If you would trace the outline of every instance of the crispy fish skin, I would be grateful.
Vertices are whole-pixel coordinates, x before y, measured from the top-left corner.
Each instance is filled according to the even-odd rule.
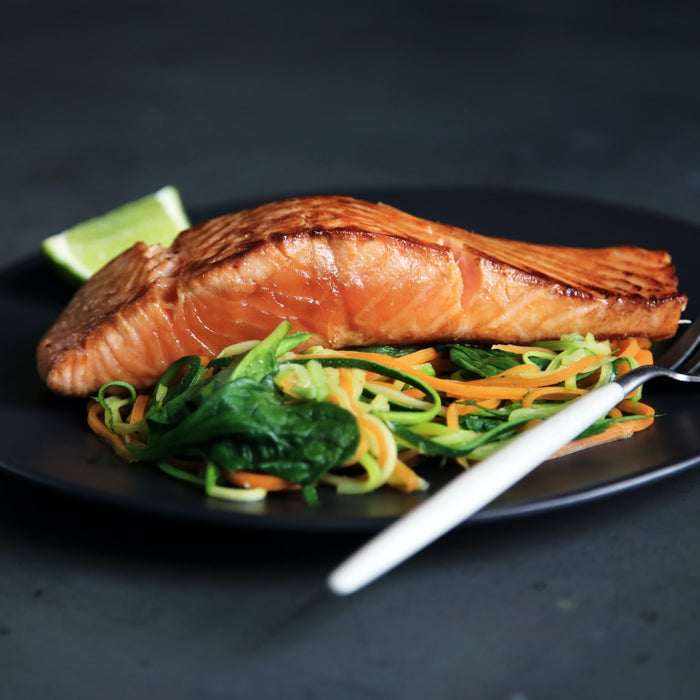
[[[137,244],[108,264],[79,289],[37,348],[38,371],[52,391],[70,397],[88,396],[109,380],[121,379],[143,389],[153,384],[170,363],[183,355],[196,354],[211,358],[233,342],[265,337],[282,319],[289,319],[294,329],[313,333],[313,342],[336,348],[353,345],[434,343],[440,341],[529,343],[572,333],[593,333],[599,338],[641,336],[656,340],[672,336],[688,299],[678,291],[675,272],[668,253],[627,246],[592,249],[540,245],[485,236],[413,216],[392,207],[341,196],[317,196],[282,200],[207,221],[181,233],[170,248]]]

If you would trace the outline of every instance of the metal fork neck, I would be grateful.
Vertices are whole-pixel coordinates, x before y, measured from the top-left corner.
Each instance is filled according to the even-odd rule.
[[[650,365],[640,367],[620,377],[615,380],[623,389],[626,395],[651,379],[660,376],[671,376],[671,371],[657,366]]]

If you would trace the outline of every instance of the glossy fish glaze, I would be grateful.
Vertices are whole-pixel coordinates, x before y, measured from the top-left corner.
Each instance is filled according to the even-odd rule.
[[[234,342],[265,337],[283,318],[291,321],[293,329],[314,333],[313,342],[336,348],[353,345],[434,343],[440,341],[527,343],[575,332],[592,332],[599,338],[645,336],[655,340],[673,336],[687,300],[678,290],[676,276],[668,253],[629,246],[589,249],[538,245],[485,236],[416,217],[392,207],[340,196],[319,196],[283,200],[207,221],[181,233],[170,248],[137,244],[104,267],[79,290],[37,348],[38,373],[55,393],[77,397],[94,392],[105,382],[119,378],[142,388],[153,384],[172,361],[188,353],[212,357]]]

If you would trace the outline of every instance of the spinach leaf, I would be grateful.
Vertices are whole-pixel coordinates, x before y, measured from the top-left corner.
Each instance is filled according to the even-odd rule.
[[[448,345],[450,358],[455,365],[469,373],[484,378],[492,376],[518,365],[522,364],[523,360],[519,354],[496,349],[488,349],[466,345]],[[530,357],[530,361],[537,365],[540,369],[544,369],[549,363],[551,358],[540,358],[535,355]]]
[[[474,431],[478,433],[485,432],[501,425],[507,421],[507,415],[500,418],[488,415],[475,414],[468,414],[459,417],[459,425],[461,429]]]
[[[462,369],[483,378],[492,376],[522,363],[519,355],[499,350],[488,350],[472,346],[455,345],[450,347],[449,356],[453,363]]]
[[[248,435],[240,434],[235,438],[227,438],[210,443],[205,450],[208,459],[225,471],[252,470],[281,477],[302,485],[313,485],[331,468],[349,459],[355,451],[359,436],[356,420],[350,413],[333,404],[322,402],[310,402],[287,406],[274,418],[279,420],[274,435],[268,434],[262,438],[258,435],[251,439]]]
[[[353,453],[359,440],[359,431],[354,416],[338,406],[328,403],[287,404],[275,387],[270,374],[261,380],[241,377],[222,383],[216,381],[218,374],[149,414],[147,419],[150,431],[146,447],[131,447],[136,456],[147,461],[161,461],[177,456],[202,456],[216,464],[219,468],[233,471],[245,469],[282,476],[301,484],[313,483],[327,470],[349,458]]]
[[[459,425],[461,429],[470,430],[480,433],[488,431],[498,427],[511,420],[511,416],[516,409],[520,408],[521,403],[514,403],[505,407],[494,409],[489,409],[482,407],[477,411],[459,416]],[[474,402],[465,402],[472,404]]]

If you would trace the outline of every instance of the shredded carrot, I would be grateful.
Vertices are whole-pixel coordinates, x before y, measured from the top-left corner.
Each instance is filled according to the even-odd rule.
[[[651,351],[647,348],[642,346],[647,344],[636,339],[628,339],[625,341],[618,341],[619,353],[615,354],[621,354],[627,358],[632,358],[639,366],[652,365],[654,361]],[[620,376],[624,375],[632,370],[633,364],[626,360],[618,363],[618,372]],[[629,393],[627,398],[640,397],[640,389],[636,389]]]
[[[626,339],[612,342],[611,347],[616,351],[615,354],[619,357],[631,357],[640,365],[646,365],[653,364],[653,355],[649,349],[651,344],[649,340],[644,338],[628,338]]]
[[[447,407],[445,417],[447,427],[455,431],[460,430],[459,419],[459,411],[458,406],[460,405],[455,402],[453,402]]]
[[[630,427],[637,421],[627,422],[615,423],[603,432],[570,442],[570,443],[553,455],[555,457],[562,456],[610,442],[628,438],[636,431]]]
[[[503,351],[522,355],[529,352],[533,352],[556,355],[556,352],[550,349],[533,346],[524,346],[513,344],[493,344],[490,349]]]
[[[626,356],[634,357],[640,349],[639,344],[636,338],[627,338],[625,339],[614,342],[613,346],[617,351],[617,355],[621,357]]]
[[[246,488],[261,488],[267,491],[297,490],[301,488],[300,485],[277,476],[246,471],[238,471],[236,472],[224,472],[225,478],[231,483],[239,487]]]
[[[651,351],[644,349],[640,349],[635,358],[640,366],[653,364],[653,356]]]
[[[532,365],[519,365],[491,377],[472,381],[466,384],[490,387],[506,384],[510,384],[515,387],[539,387],[557,384],[577,375],[600,361],[596,355],[588,354],[570,365],[551,371],[533,371]]]
[[[391,469],[396,459],[396,446],[391,434],[380,420],[370,415],[357,416],[357,421],[361,431],[367,435],[370,448],[370,452],[374,453],[381,470],[384,472]]]
[[[422,381],[438,391],[442,391],[449,396],[458,398],[471,399],[495,398],[519,400],[525,393],[524,389],[509,387],[487,387],[473,386],[475,382],[465,382],[434,377],[413,369],[392,356],[382,355],[379,359],[377,354],[359,351],[339,351],[332,355],[315,354],[314,357],[322,358],[327,357],[345,357],[351,359],[357,359],[385,365]],[[478,382],[482,380],[474,380]]]
[[[132,424],[140,422],[143,418],[148,401],[150,397],[146,394],[139,394],[132,408],[129,418],[129,422]]]
[[[559,383],[584,371],[600,360],[596,355],[587,355],[569,366],[552,372],[532,371],[532,365],[521,365],[491,377],[464,382],[456,380],[447,380],[423,375],[419,376],[427,384],[451,397],[475,400],[496,398],[510,400],[521,400],[526,394],[529,389]]]
[[[420,483],[418,476],[414,471],[401,460],[397,460],[393,470],[387,481],[388,485],[395,489],[406,493],[410,493],[419,489]]]
[[[652,424],[654,420],[655,411],[652,407],[641,402],[625,399],[617,405],[623,412],[627,413],[636,414],[642,416],[646,416],[646,418],[633,421],[630,424],[636,426],[637,431]]]
[[[340,387],[347,396],[349,405],[355,414],[358,412],[359,408],[357,404],[356,399],[353,381],[353,376],[350,370],[343,368],[339,368],[339,379]]]
[[[130,462],[138,461],[126,446],[122,438],[110,430],[104,422],[104,410],[100,404],[96,402],[91,402],[88,409],[88,416],[87,421],[89,426],[97,435],[106,440],[115,452],[123,459]]]
[[[483,409],[495,409],[500,405],[501,401],[495,400],[493,401],[484,401],[477,403],[469,404],[459,403],[454,401],[449,404],[445,411],[445,420],[447,427],[453,430],[461,430],[459,423],[459,416],[477,412]]]
[[[501,405],[501,401],[497,399],[486,399],[475,402],[478,407],[486,409],[496,409]],[[465,408],[469,408],[471,404],[460,404],[465,406]],[[466,409],[463,413],[467,413]]]
[[[577,396],[587,393],[585,389],[567,389],[560,387],[539,387],[531,390],[526,394],[522,401],[523,407],[530,407],[535,401],[544,399],[549,400],[555,400],[560,401],[569,400]]]
[[[644,403],[624,400],[616,407],[625,413],[634,414],[647,417],[633,420],[615,423],[606,430],[601,433],[573,441],[557,452],[554,456],[561,456],[602,444],[631,437],[635,433],[645,429],[654,422],[654,409]]]
[[[353,370],[344,368],[338,368],[339,390],[328,399],[335,402],[353,413],[356,419],[360,433],[360,437],[354,454],[343,466],[347,466],[358,463],[361,457],[368,452],[376,457],[377,462],[382,472],[386,472],[393,468],[396,457],[396,447],[392,435],[380,420],[368,414],[368,405],[359,403],[355,384],[353,380]]]
[[[501,386],[474,384],[482,380],[476,380],[468,382],[461,382],[454,380],[446,380],[431,378],[431,380],[426,382],[438,391],[442,392],[449,397],[459,399],[479,401],[491,398],[496,398],[500,400],[511,400],[516,401],[521,399],[527,392],[527,387],[523,386],[520,387],[509,384],[505,386]]]
[[[558,457],[567,455],[599,445],[625,438],[629,436],[623,427],[624,423],[616,423],[601,433],[584,438],[572,441],[555,453],[552,457]]]
[[[632,367],[628,361],[622,361],[617,365],[617,369],[619,376],[626,374],[631,371]]]
[[[438,350],[433,347],[427,347],[412,353],[397,357],[396,359],[403,364],[413,367],[437,360],[441,354]]]
[[[406,449],[399,452],[398,458],[408,466],[415,462],[423,459],[423,457],[419,451],[414,449]]]

